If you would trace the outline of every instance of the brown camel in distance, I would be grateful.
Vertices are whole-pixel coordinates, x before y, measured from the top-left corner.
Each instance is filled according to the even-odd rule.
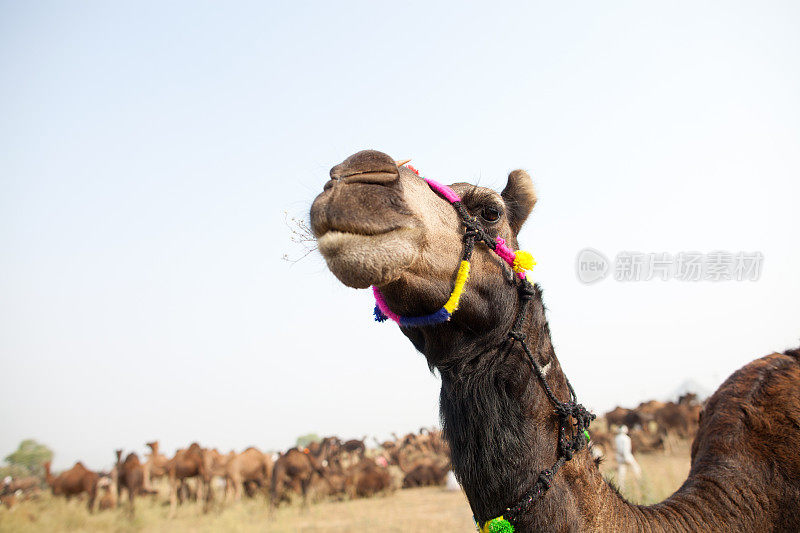
[[[650,506],[632,505],[605,481],[586,447],[568,460],[558,445],[559,421],[543,383],[561,403],[570,397],[566,377],[553,350],[540,287],[526,285],[482,242],[473,251],[471,275],[459,307],[445,324],[400,328],[441,377],[440,407],[445,438],[449,442],[454,469],[477,520],[482,524],[501,515],[512,518],[517,532],[535,531],[800,531],[800,370],[799,351],[769,354],[737,370],[707,402],[693,446],[689,477],[677,492],[661,503]],[[354,288],[378,287],[389,309],[400,316],[414,317],[434,313],[448,300],[463,253],[465,231],[461,214],[408,167],[398,167],[387,154],[364,150],[331,169],[330,179],[311,207],[311,226],[330,271],[344,284]],[[491,238],[502,237],[511,249],[517,249],[517,236],[537,200],[530,177],[523,171],[513,171],[502,193],[466,184],[452,185],[469,217]],[[520,309],[525,309],[516,338],[509,337]],[[554,476],[545,474],[559,459],[563,465]],[[538,498],[528,507],[523,498]]]
[[[44,462],[46,483],[50,486],[54,496],[64,496],[68,499],[74,496],[84,493],[88,494],[88,501],[87,505],[90,512],[93,512],[97,491],[98,474],[88,469],[79,461],[70,469],[61,473],[55,477],[50,473],[51,461]]]
[[[344,452],[357,454],[359,458],[363,458],[366,450],[365,444],[366,436],[360,440],[358,439],[351,439],[342,443],[341,447]]]
[[[190,478],[198,478],[198,499],[202,500],[205,495],[204,511],[208,510],[210,494],[210,486],[208,474],[205,467],[202,448],[197,443],[193,443],[186,449],[179,449],[174,456],[168,463],[166,468],[170,486],[170,507],[169,516],[173,518],[177,509],[179,486]]]
[[[307,447],[308,452],[324,466],[331,461],[338,463],[343,444],[338,437],[332,436],[328,436],[317,442],[317,441],[310,443]],[[339,466],[337,463],[331,466]]]
[[[391,490],[391,476],[388,469],[378,466],[374,460],[370,458],[363,458],[360,462],[350,468],[346,474],[346,478],[345,485],[351,497],[370,497],[382,492]]]
[[[108,510],[116,508],[118,499],[116,483],[109,476],[101,476],[101,477],[97,484],[98,496],[98,510]]]
[[[163,478],[167,473],[167,466],[170,459],[159,452],[159,440],[145,443],[151,451],[147,455],[147,459],[144,465],[144,488],[148,491],[154,491],[152,484],[153,480]]]
[[[273,464],[271,456],[260,451],[252,446],[240,453],[232,455],[225,466],[225,471],[226,479],[232,484],[234,491],[234,499],[237,501],[241,499],[244,487],[249,483],[254,483],[261,488],[265,488],[269,486],[272,474]]]
[[[227,467],[230,461],[235,458],[236,454],[233,450],[229,454],[224,455],[215,448],[211,449],[202,449],[203,467],[203,471],[201,475],[203,486],[207,488],[204,511],[208,510],[211,503],[214,499],[214,492],[213,478],[218,477],[226,480],[226,489],[227,487]]]
[[[292,447],[277,459],[274,464],[270,486],[270,505],[273,510],[282,501],[288,499],[288,492],[299,493],[302,497],[303,506],[307,505],[309,488],[315,473],[327,480],[326,472],[320,460],[308,451],[304,452]]]
[[[128,509],[129,514],[133,515],[135,511],[135,496],[144,491],[144,468],[139,459],[138,455],[134,453],[129,453],[123,462],[121,459],[122,455],[122,450],[116,450],[117,463],[116,464],[116,484],[117,498],[120,499],[122,487],[127,490],[129,506]]]

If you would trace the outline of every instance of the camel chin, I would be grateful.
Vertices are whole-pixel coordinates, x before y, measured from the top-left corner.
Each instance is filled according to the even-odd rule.
[[[344,284],[353,288],[366,288],[372,285],[381,286],[397,280],[416,260],[418,247],[413,237],[413,231],[408,228],[377,235],[364,235],[335,231],[329,231],[317,239],[319,249],[332,273]]]

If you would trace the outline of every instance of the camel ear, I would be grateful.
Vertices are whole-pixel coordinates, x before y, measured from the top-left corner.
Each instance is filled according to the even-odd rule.
[[[521,228],[528,217],[537,200],[536,194],[531,177],[525,170],[514,170],[509,174],[507,184],[501,194],[506,205],[506,209],[509,222],[514,233],[518,234]]]

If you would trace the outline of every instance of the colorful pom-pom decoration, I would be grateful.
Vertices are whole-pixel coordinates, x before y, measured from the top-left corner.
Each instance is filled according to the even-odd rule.
[[[514,533],[514,528],[512,524],[502,516],[490,520],[486,522],[482,528],[480,529],[480,533]]]
[[[518,273],[522,272],[526,270],[531,270],[536,264],[536,262],[532,255],[528,252],[520,250],[515,252],[515,258],[513,262],[513,270]]]
[[[377,304],[374,308],[374,317],[376,322],[385,322],[388,318],[381,310]]]

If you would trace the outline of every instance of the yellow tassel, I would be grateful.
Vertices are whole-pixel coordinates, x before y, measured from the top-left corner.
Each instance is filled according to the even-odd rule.
[[[515,259],[513,265],[513,270],[518,273],[522,272],[526,270],[530,270],[537,264],[534,258],[529,252],[519,250],[516,252]]]
[[[443,307],[451,314],[458,308],[460,298],[462,294],[470,272],[470,262],[465,260],[461,262],[456,278],[453,290],[450,297]]]

